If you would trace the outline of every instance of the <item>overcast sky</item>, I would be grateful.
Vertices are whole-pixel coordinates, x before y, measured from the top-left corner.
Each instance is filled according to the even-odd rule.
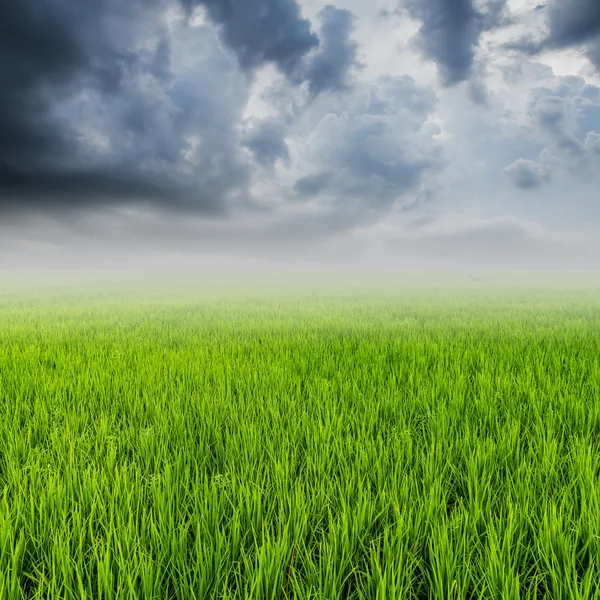
[[[588,268],[600,259],[600,1],[591,0],[417,0],[339,0],[334,4],[309,0],[22,0],[0,4],[0,260],[5,267],[43,260],[50,263],[147,261],[241,259],[406,266],[463,262],[483,266],[538,266]]]

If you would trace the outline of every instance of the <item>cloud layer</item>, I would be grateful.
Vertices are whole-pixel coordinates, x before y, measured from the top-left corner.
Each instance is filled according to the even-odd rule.
[[[600,183],[600,4],[595,0],[557,0],[546,5],[524,0],[402,0],[397,6],[385,0],[338,0],[334,5],[320,0],[150,0],[75,2],[60,0],[40,0],[0,5],[0,219],[5,248],[15,240],[47,239],[51,245],[117,236],[124,243],[176,247],[182,239],[186,248],[231,248],[238,252],[271,252],[285,247],[300,254],[316,244],[349,256],[362,243],[392,254],[429,245],[448,257],[459,235],[469,239],[464,248],[483,248],[499,223],[533,244],[569,245],[573,239],[600,239],[600,211],[596,191]],[[394,229],[390,244],[376,244],[381,226]],[[491,242],[496,253],[512,240],[508,234]],[[449,235],[443,223],[469,222]]]

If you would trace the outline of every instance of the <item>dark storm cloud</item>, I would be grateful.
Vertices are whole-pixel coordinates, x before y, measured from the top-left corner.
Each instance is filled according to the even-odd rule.
[[[160,182],[153,184],[152,179],[138,180],[125,171],[110,173],[99,171],[65,171],[49,172],[39,171],[35,173],[20,170],[0,164],[0,207],[6,210],[19,211],[25,205],[33,207],[42,207],[48,203],[57,208],[66,208],[75,201],[82,205],[106,202],[106,198],[117,197],[122,200],[136,200],[142,196],[159,200],[167,200],[172,190],[164,188]]]
[[[600,3],[596,0],[563,0],[551,2],[548,9],[550,28],[547,43],[556,47],[562,47],[582,44],[594,40],[600,33]]]
[[[222,212],[233,202],[245,205],[252,203],[250,191],[251,168],[242,151],[245,146],[263,166],[273,166],[278,159],[288,160],[284,127],[268,119],[244,137],[239,129],[250,90],[247,74],[265,64],[274,64],[293,86],[306,82],[313,94],[344,87],[356,62],[357,45],[349,39],[353,26],[353,14],[328,5],[322,12],[321,42],[301,13],[298,0],[246,0],[240,3],[217,0],[102,0],[89,2],[40,0],[0,4],[0,209],[19,212],[30,208],[55,209],[84,208],[113,203],[147,202],[174,208]],[[173,23],[173,10],[182,6],[190,11],[198,6],[204,8],[211,25]],[[184,70],[172,71],[174,43],[185,60]]]
[[[507,0],[490,0],[480,11],[473,0],[405,0],[404,5],[411,17],[422,23],[418,35],[418,44],[424,56],[436,62],[445,85],[453,85],[470,78],[474,63],[474,56],[483,32],[499,25],[503,22],[503,12]]]
[[[106,0],[95,3],[78,10],[65,3],[61,4],[48,0],[37,2],[1,3],[0,8],[0,83],[2,91],[0,98],[0,160],[6,173],[12,162],[31,161],[42,162],[45,156],[52,153],[70,151],[70,147],[76,142],[60,124],[53,121],[48,112],[48,94],[58,93],[74,83],[75,78],[84,76],[94,84],[108,90],[116,88],[128,67],[132,67],[133,57],[126,52],[105,43],[94,25],[103,17],[109,5]]]
[[[570,47],[582,47],[590,60],[600,71],[600,2],[596,0],[556,0],[546,5],[541,5],[536,8],[542,14],[547,15],[549,31],[546,37],[540,41],[534,41],[530,39],[524,39],[515,44],[510,44],[509,47],[534,56],[547,49],[560,49]]]
[[[232,2],[221,0],[180,0],[190,12],[196,6],[204,7],[210,20],[218,26],[223,43],[235,53],[242,68],[248,72],[269,63],[274,64],[293,83],[299,84],[306,81],[313,96],[325,90],[341,90],[346,87],[351,69],[359,66],[357,58],[358,44],[351,39],[355,19],[352,12],[327,4],[319,14],[321,23],[320,36],[313,32],[310,21],[302,17],[298,0],[245,0],[241,2]]]
[[[224,44],[234,51],[242,68],[250,71],[266,63],[273,63],[290,78],[297,76],[305,56],[319,45],[319,40],[311,28],[310,22],[301,16],[300,8],[297,0],[180,0],[189,11],[197,6],[205,7],[209,17],[220,29],[220,35]]]
[[[249,175],[237,156],[238,148],[233,132],[237,108],[231,101],[219,101],[207,95],[207,87],[213,95],[232,69],[215,51],[214,40],[206,29],[199,29],[196,34],[207,53],[198,64],[195,80],[174,80],[171,70],[171,48],[165,21],[166,0],[136,0],[126,3],[116,0],[74,3],[52,0],[0,4],[0,205],[0,209],[16,212],[31,208],[86,208],[98,204],[138,201],[151,202],[200,210],[218,211],[224,208],[226,196],[244,187]],[[201,152],[193,148],[189,133],[197,133],[212,146]]]
[[[321,31],[321,44],[318,52],[310,62],[306,74],[310,91],[314,95],[326,90],[343,90],[347,85],[350,71],[359,66],[357,58],[358,44],[351,39],[355,18],[352,12],[344,9],[340,9],[328,4],[319,14],[322,24]]]

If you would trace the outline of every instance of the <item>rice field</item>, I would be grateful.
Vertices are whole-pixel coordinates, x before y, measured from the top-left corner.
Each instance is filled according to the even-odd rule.
[[[600,598],[600,281],[522,278],[518,281],[419,281],[280,283],[215,285],[201,280],[117,281],[30,279],[0,277],[0,598],[129,599],[386,599],[549,598],[560,600]]]

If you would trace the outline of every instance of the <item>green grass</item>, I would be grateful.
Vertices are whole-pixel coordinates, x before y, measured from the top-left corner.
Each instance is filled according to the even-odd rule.
[[[480,283],[359,286],[320,284],[307,289],[246,288],[244,292],[168,282],[167,290],[146,283],[20,284],[4,278],[0,291],[0,599],[32,598],[247,599],[553,598],[557,600],[600,598],[600,288],[595,285],[505,284]]]

